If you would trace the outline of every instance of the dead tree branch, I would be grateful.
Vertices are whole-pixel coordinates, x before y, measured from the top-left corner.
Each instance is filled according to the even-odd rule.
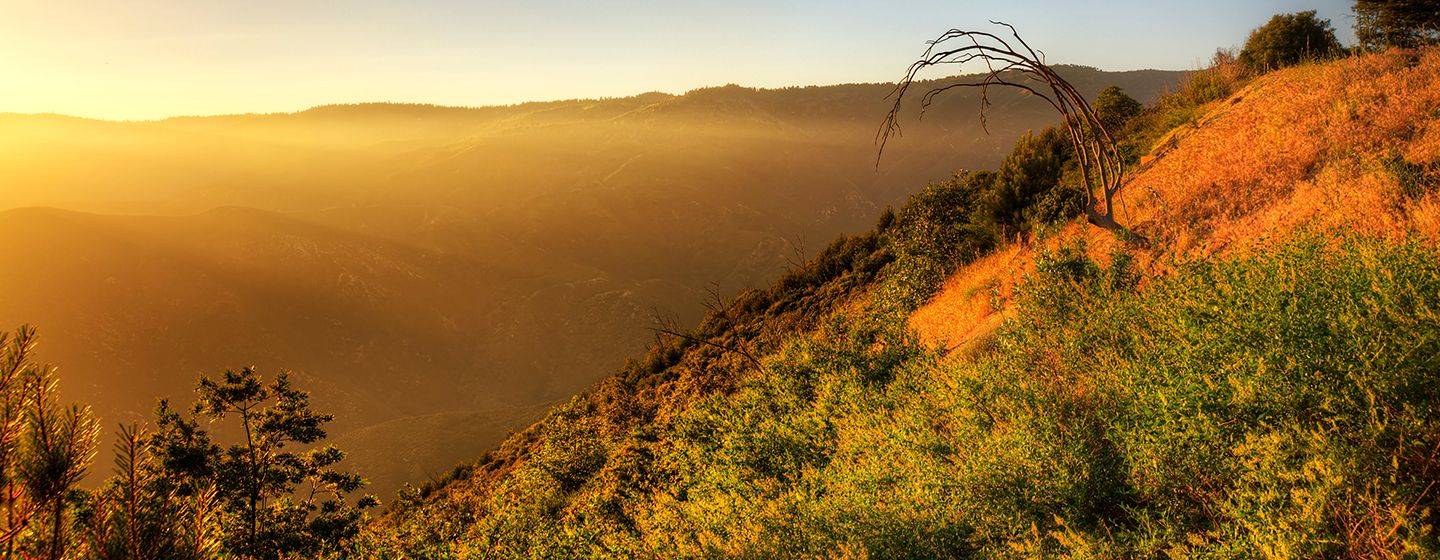
[[[652,329],[657,338],[668,336],[715,348],[724,352],[738,355],[762,372],[764,367],[747,342],[747,338],[740,333],[735,317],[732,315],[733,303],[723,299],[718,284],[712,284],[707,289],[707,299],[704,304],[707,311],[707,318],[716,321],[734,341],[732,345],[723,344],[707,338],[693,335],[679,327],[673,316],[662,316],[656,311],[653,318],[655,325]]]
[[[809,259],[806,249],[805,237],[803,231],[796,234],[794,238],[786,238],[791,254],[785,257],[788,266],[790,270],[807,270],[809,265]]]
[[[982,127],[986,126],[987,112],[991,104],[989,94],[992,86],[1016,89],[1042,99],[1061,114],[1085,184],[1086,199],[1084,210],[1088,223],[1118,233],[1132,243],[1144,244],[1148,240],[1117,223],[1115,215],[1115,198],[1123,184],[1124,167],[1117,145],[1083,95],[1044,62],[1044,53],[1033,48],[1023,40],[1013,26],[1002,22],[990,22],[1009,30],[1009,38],[987,32],[952,29],[931,41],[921,58],[910,65],[904,77],[887,98],[893,98],[894,102],[877,134],[880,156],[891,137],[901,135],[900,122],[902,103],[922,71],[933,66],[960,65],[979,61],[987,68],[980,81],[952,83],[929,90],[921,96],[921,117],[939,94],[958,88],[978,88],[981,96],[979,114]]]

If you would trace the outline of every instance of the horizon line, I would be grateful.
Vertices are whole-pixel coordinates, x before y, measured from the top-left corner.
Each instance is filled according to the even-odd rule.
[[[508,103],[495,103],[474,105],[454,104],[420,101],[355,101],[319,103],[288,111],[253,111],[175,114],[155,117],[127,118],[108,117],[52,111],[28,112],[0,110],[0,117],[22,116],[27,117],[59,117],[78,120],[115,123],[158,123],[172,120],[235,117],[292,116],[319,109],[334,107],[378,106],[383,105],[425,107],[440,109],[475,110],[519,107],[534,104],[621,100],[657,94],[673,97],[682,97],[698,91],[734,87],[756,91],[778,91],[794,89],[858,86],[892,85],[897,82],[879,81],[874,82],[855,81],[821,84],[774,86],[749,86],[733,83],[695,87],[680,93],[657,90],[652,90],[620,96],[574,97],[560,97],[548,99],[533,99]],[[1134,72],[1193,72],[1197,70],[1176,70],[1152,68],[1121,70],[1107,70],[1085,64],[1057,63],[1050,67],[1073,67],[1114,74]],[[977,72],[951,75],[920,80],[916,83],[930,82],[984,74]]]

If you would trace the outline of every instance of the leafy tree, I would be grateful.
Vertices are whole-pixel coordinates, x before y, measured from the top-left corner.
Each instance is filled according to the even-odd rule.
[[[158,431],[154,440],[155,450],[177,493],[193,495],[214,487],[222,512],[220,519],[226,552],[242,558],[276,559],[293,555],[314,556],[342,545],[354,535],[364,517],[363,510],[378,505],[378,500],[368,494],[352,503],[347,498],[366,483],[359,475],[334,468],[346,455],[332,446],[310,447],[326,437],[323,426],[334,418],[311,410],[308,393],[295,388],[284,371],[266,385],[252,367],[237,371],[226,371],[221,379],[200,378],[192,417],[186,418],[162,401],[157,412]],[[196,415],[208,418],[212,422],[233,420],[242,440],[228,446],[219,446],[199,424]]]
[[[1368,49],[1376,50],[1391,46],[1402,47],[1412,47],[1440,42],[1440,5],[1433,0],[1356,0],[1354,7],[1356,22],[1354,27],[1357,39],[1361,45]]]
[[[1113,134],[1117,133],[1129,120],[1140,114],[1144,106],[1138,101],[1126,94],[1120,87],[1112,85],[1102,90],[1098,95],[1094,104],[1094,109],[1102,124]]]
[[[1252,31],[1239,55],[1240,63],[1250,70],[1262,72],[1294,65],[1304,61],[1333,57],[1341,52],[1342,48],[1335,36],[1333,28],[1328,19],[1318,19],[1314,10],[1287,14],[1276,14],[1264,25]]]

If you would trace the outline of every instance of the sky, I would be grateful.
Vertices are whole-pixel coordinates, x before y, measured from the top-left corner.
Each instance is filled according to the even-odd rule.
[[[1083,64],[1109,70],[1199,68],[1220,47],[1239,47],[1250,31],[1276,14],[1312,9],[1332,22],[1343,44],[1353,43],[1351,2],[1340,0],[1209,0],[1205,2],[1118,0],[1102,3],[1075,0],[907,1],[738,0],[694,2],[686,0],[531,1],[380,0],[0,0],[0,112],[53,113],[117,120],[138,120],[180,115],[288,112],[324,104],[382,101],[477,106],[547,100],[627,96],[650,91],[681,93],[695,88],[732,83],[756,87],[895,81],[925,47],[925,41],[951,28],[984,29],[992,19],[1009,22],[1052,63]]]

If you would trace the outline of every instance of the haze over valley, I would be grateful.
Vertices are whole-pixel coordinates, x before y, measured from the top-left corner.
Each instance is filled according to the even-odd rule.
[[[63,367],[65,398],[93,404],[105,426],[146,419],[159,396],[185,402],[197,376],[254,364],[267,373],[287,368],[312,393],[317,407],[337,415],[330,435],[382,495],[444,472],[589,385],[646,347],[656,314],[693,324],[712,285],[727,294],[766,283],[841,233],[869,229],[884,209],[959,169],[992,169],[1023,132],[1055,123],[1048,106],[1015,94],[994,95],[988,135],[979,128],[976,95],[948,96],[893,141],[877,164],[875,138],[892,85],[854,84],[769,90],[727,86],[670,94],[473,108],[380,104],[325,106],[291,114],[172,118],[160,121],[110,122],[51,115],[0,114],[0,236],[16,242],[9,255],[25,265],[0,269],[0,318],[34,324],[42,334],[41,358]],[[1066,66],[1066,75],[1088,95],[1115,84],[1143,102],[1176,85],[1181,73],[1154,71],[1112,73]]]

